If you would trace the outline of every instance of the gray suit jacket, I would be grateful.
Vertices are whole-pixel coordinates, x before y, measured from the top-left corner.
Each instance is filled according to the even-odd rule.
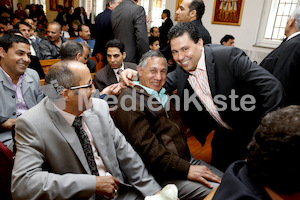
[[[147,29],[145,12],[144,8],[140,6],[135,4],[132,0],[123,0],[123,2],[112,11],[111,18],[112,29],[115,37],[117,39],[124,43],[125,47],[126,56],[125,61],[130,62],[138,63],[141,56],[149,50],[149,45]]]
[[[74,130],[61,115],[47,96],[43,101],[20,117],[16,123],[16,140],[17,150],[14,168],[12,174],[12,194],[15,199],[68,199],[72,198],[81,199],[93,199],[96,187],[96,176],[91,175],[84,153],[79,140]],[[121,187],[126,185],[130,187],[134,187],[144,195],[151,195],[158,191],[160,187],[146,169],[141,159],[114,124],[110,116],[108,106],[105,101],[98,99],[93,99],[93,108],[89,109],[84,112],[84,118],[87,125],[94,138],[96,148],[104,163],[108,172],[120,180]]]
[[[4,122],[10,118],[16,118],[16,91],[6,77],[5,74],[0,71],[0,123]],[[25,78],[22,83],[22,91],[23,97],[29,109],[35,105],[43,99],[43,94],[41,90],[40,81],[39,76],[35,70],[27,68]],[[1,141],[8,145],[12,142],[12,138],[11,131],[4,130],[0,130],[0,141]]]
[[[114,72],[112,68],[107,64],[106,66],[97,72],[95,73],[94,82],[96,88],[100,91],[101,91],[106,87],[112,84],[117,83],[118,83],[117,79]],[[132,69],[137,70],[137,65],[134,63],[124,62],[124,67],[125,69],[128,68]]]

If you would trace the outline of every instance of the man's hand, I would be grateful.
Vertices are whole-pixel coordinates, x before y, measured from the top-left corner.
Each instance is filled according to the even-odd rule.
[[[9,119],[7,120],[1,124],[0,125],[1,128],[8,130],[12,130],[12,126],[15,124],[16,120],[17,119]]]
[[[119,190],[119,181],[118,179],[113,177],[114,176],[97,176],[96,179],[96,192],[98,195],[107,197],[112,200],[117,193],[118,188]]]
[[[116,83],[114,84],[113,84],[109,86],[108,86],[101,91],[100,95],[106,94],[107,95],[119,95],[122,90],[123,89],[127,87],[120,83]]]
[[[128,68],[126,69],[119,74],[120,83],[122,83],[126,85],[127,86],[132,86],[136,85],[131,81],[137,81],[138,79],[138,72],[134,70]]]
[[[205,166],[197,165],[191,165],[188,174],[187,179],[193,181],[199,182],[209,187],[210,188],[212,188],[212,185],[207,181],[211,181],[219,183],[221,182],[221,178],[213,173]]]

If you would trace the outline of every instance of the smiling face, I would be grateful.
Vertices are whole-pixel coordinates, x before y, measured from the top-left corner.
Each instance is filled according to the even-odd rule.
[[[25,43],[19,42],[20,43],[13,42],[13,45],[7,51],[7,52],[2,48],[0,48],[1,66],[7,74],[14,78],[17,77],[21,76],[25,72],[27,68],[30,63],[30,45]]]
[[[140,78],[140,84],[159,92],[165,83],[166,81],[167,70],[165,62],[163,58],[161,57],[148,57],[147,59],[147,63],[144,70],[141,66],[138,66],[138,71]]]
[[[183,35],[175,38],[171,39],[170,43],[172,52],[173,58],[184,70],[188,71],[195,70],[200,59],[203,48],[203,42],[201,38],[196,44],[193,40],[192,40],[187,32],[186,31]]]
[[[107,59],[109,66],[113,69],[117,69],[121,67],[124,59],[126,58],[126,54],[125,52],[121,53],[120,49],[116,47],[109,47],[107,50]]]

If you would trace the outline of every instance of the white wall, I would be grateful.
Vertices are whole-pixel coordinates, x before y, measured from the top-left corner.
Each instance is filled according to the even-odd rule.
[[[265,48],[254,47],[256,40],[258,30],[264,1],[262,0],[245,0],[241,24],[240,26],[225,25],[213,24],[211,23],[212,19],[214,0],[204,0],[206,8],[205,13],[202,19],[204,25],[210,33],[212,39],[212,43],[220,44],[220,39],[226,34],[232,34],[235,38],[235,46],[240,48],[244,50],[248,55],[252,61],[257,61],[258,63],[273,49]],[[166,8],[170,10],[173,22],[174,20],[176,1],[172,0],[171,1],[167,1]]]

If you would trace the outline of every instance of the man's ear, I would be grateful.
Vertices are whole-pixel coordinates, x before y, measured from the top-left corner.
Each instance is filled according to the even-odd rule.
[[[124,50],[123,55],[123,61],[126,57],[126,52]]]
[[[75,59],[75,60],[79,61],[80,57],[82,57],[81,53],[77,53]]]
[[[189,14],[191,18],[195,18],[196,20],[197,16],[197,11],[196,10],[192,10],[192,12],[191,10]]]
[[[64,89],[60,92],[62,93],[60,94],[62,98],[66,101],[70,100],[69,99],[69,94],[70,90],[66,89]]]
[[[137,69],[139,77],[142,77],[142,71],[143,71],[141,66],[138,66]]]
[[[4,53],[6,53],[4,49],[2,48],[4,47],[0,47],[0,58],[4,58]]]

